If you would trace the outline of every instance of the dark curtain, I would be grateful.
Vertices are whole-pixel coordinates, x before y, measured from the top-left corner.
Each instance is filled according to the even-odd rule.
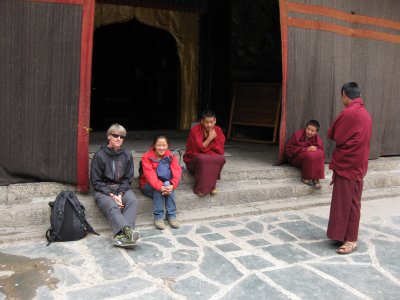
[[[370,158],[400,154],[400,122],[398,118],[400,107],[398,103],[400,96],[400,44],[395,42],[377,40],[366,37],[353,37],[322,30],[314,30],[296,27],[289,27],[288,32],[287,108],[286,126],[286,141],[290,138],[294,131],[304,126],[309,119],[318,119],[321,124],[320,134],[324,141],[328,160],[331,156],[334,144],[326,139],[326,133],[335,118],[343,108],[340,98],[340,89],[344,82],[355,81],[359,83],[367,110],[371,113],[373,120],[373,133]],[[400,6],[398,1],[392,0],[376,1],[372,0],[358,1],[354,0],[322,1],[290,1],[304,4],[321,5],[353,15],[360,15],[400,22]],[[288,11],[289,18],[321,21],[354,29],[364,29],[400,36],[400,29],[382,27],[382,22],[378,20],[377,24],[360,24],[343,21],[334,18]]]
[[[207,108],[213,109],[216,113],[219,126],[227,127],[229,116],[227,112],[230,111],[230,94],[231,90],[230,83],[230,1],[226,0],[215,1],[210,0],[207,6],[208,8],[207,13],[201,15],[200,22],[200,43],[199,72],[199,88],[198,117],[200,117],[202,111]]]
[[[38,181],[52,181],[76,183],[77,137],[80,61],[80,49],[82,10],[81,6],[30,2],[26,1],[2,0],[0,4],[0,104],[0,139],[2,143],[0,149],[0,184],[4,185],[17,182]]]
[[[178,82],[179,64],[176,42],[172,35],[165,31],[141,23],[135,19],[127,22],[107,25],[97,29],[94,34],[91,111],[91,129],[105,131],[114,122],[120,123],[127,129],[176,129],[179,125],[178,111],[179,107],[179,95],[180,87]],[[110,107],[123,107],[123,110],[110,110]]]

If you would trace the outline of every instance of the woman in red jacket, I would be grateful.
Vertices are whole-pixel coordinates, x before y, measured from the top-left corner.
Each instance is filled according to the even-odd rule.
[[[140,178],[140,188],[144,195],[153,198],[153,205],[154,223],[157,229],[161,230],[165,229],[164,216],[164,202],[165,200],[166,217],[169,223],[172,228],[178,228],[179,224],[176,218],[176,206],[174,196],[174,191],[178,186],[183,172],[176,156],[172,156],[172,153],[168,150],[169,144],[168,138],[163,135],[159,135],[154,139],[152,147],[142,156],[142,163],[143,173]],[[166,157],[171,157],[170,166],[172,178],[170,180],[160,179],[156,171],[160,161]]]

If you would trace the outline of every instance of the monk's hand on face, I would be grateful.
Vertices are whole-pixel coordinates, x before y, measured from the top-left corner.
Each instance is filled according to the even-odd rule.
[[[209,138],[211,140],[213,140],[216,136],[217,138],[217,134],[215,130],[215,129],[212,129],[209,133],[208,139]]]
[[[314,146],[310,146],[307,150],[308,151],[313,152],[317,150],[318,149]]]

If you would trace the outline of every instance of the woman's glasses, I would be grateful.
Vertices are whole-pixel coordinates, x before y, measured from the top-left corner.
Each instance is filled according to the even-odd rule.
[[[119,137],[121,139],[125,139],[126,136],[117,134],[111,134],[112,137],[117,138]]]

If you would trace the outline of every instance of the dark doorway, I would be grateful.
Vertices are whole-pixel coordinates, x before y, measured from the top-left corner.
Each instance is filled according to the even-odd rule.
[[[200,16],[199,46],[200,50],[199,61],[199,100],[198,109],[199,113],[207,107],[212,108],[216,112],[219,126],[228,129],[234,88],[236,83],[265,83],[282,84],[282,64],[279,4],[279,0],[253,0],[249,1],[239,0],[221,0],[215,1],[209,0],[206,13]]]
[[[103,26],[94,31],[92,89],[91,106],[91,127],[95,130],[106,130],[111,123],[117,122],[132,130],[155,129],[177,129],[179,122],[179,61],[176,43],[172,35],[167,32],[143,24],[134,19],[128,22]]]

